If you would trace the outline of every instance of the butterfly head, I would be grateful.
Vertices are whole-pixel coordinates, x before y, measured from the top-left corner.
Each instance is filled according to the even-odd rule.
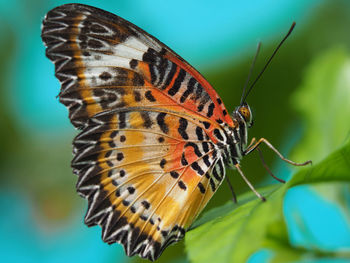
[[[253,117],[252,112],[249,106],[246,102],[243,102],[239,107],[238,106],[234,112],[234,115],[238,116],[242,119],[244,120],[248,127],[248,128],[252,127],[253,123]]]

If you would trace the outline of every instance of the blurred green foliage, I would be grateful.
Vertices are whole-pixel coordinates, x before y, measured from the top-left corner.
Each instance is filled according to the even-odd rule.
[[[9,156],[14,156],[17,148],[18,148],[20,139],[19,132],[13,121],[10,110],[10,106],[6,98],[9,94],[8,88],[11,87],[7,77],[9,73],[9,66],[13,64],[11,60],[14,55],[14,51],[15,45],[14,46],[15,38],[14,33],[6,26],[6,22],[1,20],[0,17],[1,29],[5,31],[3,33],[8,37],[0,39],[0,94],[3,96],[0,96],[0,143],[1,147],[0,156],[0,168],[5,166]],[[0,173],[0,180],[4,181],[6,178],[4,173]]]
[[[314,161],[318,161],[343,144],[345,140],[349,135],[350,129],[350,57],[347,49],[343,46],[337,46],[322,53],[314,59],[310,66],[305,70],[305,78],[301,86],[294,95],[292,99],[293,105],[303,117],[305,123],[304,134],[298,145],[293,151],[293,155],[300,160],[310,158]]]

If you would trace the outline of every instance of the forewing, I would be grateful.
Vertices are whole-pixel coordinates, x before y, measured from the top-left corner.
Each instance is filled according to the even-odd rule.
[[[163,44],[142,30],[119,17],[99,9],[77,4],[59,6],[49,12],[43,22],[42,37],[47,47],[46,54],[55,64],[55,73],[61,84],[60,101],[69,108],[69,116],[73,124],[83,131],[74,139],[74,158],[72,162],[73,171],[78,175],[77,191],[88,200],[88,210],[84,221],[89,225],[102,225],[102,239],[107,243],[119,242],[123,245],[128,255],[138,254],[152,260],[156,259],[167,245],[182,238],[186,230],[211,197],[221,182],[224,175],[223,161],[214,145],[223,132],[219,124],[223,122],[232,123],[219,97],[205,79],[187,63]]]
[[[93,7],[77,4],[69,4],[55,8],[48,13],[43,22],[42,37],[47,49],[46,54],[55,63],[56,75],[61,82],[62,87],[59,100],[68,107],[72,123],[77,127],[83,127],[91,116],[111,108],[142,105],[167,107],[172,106],[191,113],[196,113],[213,121],[219,120],[224,121],[230,125],[232,122],[221,100],[215,91],[205,79],[193,68],[186,62],[162,43],[131,23],[115,15]]]

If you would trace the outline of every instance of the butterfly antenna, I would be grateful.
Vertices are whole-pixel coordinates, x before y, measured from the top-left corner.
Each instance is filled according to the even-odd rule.
[[[250,67],[249,73],[244,86],[240,102],[240,105],[242,105],[244,101],[243,99],[244,99],[245,92],[248,85],[248,83],[251,77],[252,73],[254,67],[260,50],[261,44],[261,42],[259,42],[257,48],[254,58]]]
[[[277,52],[284,42],[289,36],[292,32],[296,24],[297,23],[293,22],[287,34],[286,35],[279,44],[276,48],[271,56],[259,74],[255,80],[250,87],[248,91],[245,95],[243,101],[244,102],[252,89],[256,83],[260,78],[266,69]]]

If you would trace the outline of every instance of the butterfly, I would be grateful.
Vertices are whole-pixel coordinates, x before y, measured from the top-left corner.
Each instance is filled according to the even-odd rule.
[[[46,47],[46,56],[55,64],[55,75],[62,84],[58,100],[68,108],[70,121],[81,132],[74,138],[72,168],[77,177],[76,191],[89,202],[84,222],[89,226],[101,225],[103,242],[122,244],[128,256],[137,255],[155,261],[167,246],[182,239],[186,231],[214,194],[225,177],[225,165],[236,169],[256,194],[261,198],[245,177],[239,165],[241,158],[256,149],[261,143],[265,143],[285,160],[294,163],[286,159],[265,139],[254,140],[248,146],[248,128],[254,123],[251,109],[244,99],[230,116],[222,100],[205,78],[187,62],[164,44],[138,27],[118,16],[97,8],[80,4],[67,4],[55,8],[48,12],[43,21],[42,30],[42,39]]]

